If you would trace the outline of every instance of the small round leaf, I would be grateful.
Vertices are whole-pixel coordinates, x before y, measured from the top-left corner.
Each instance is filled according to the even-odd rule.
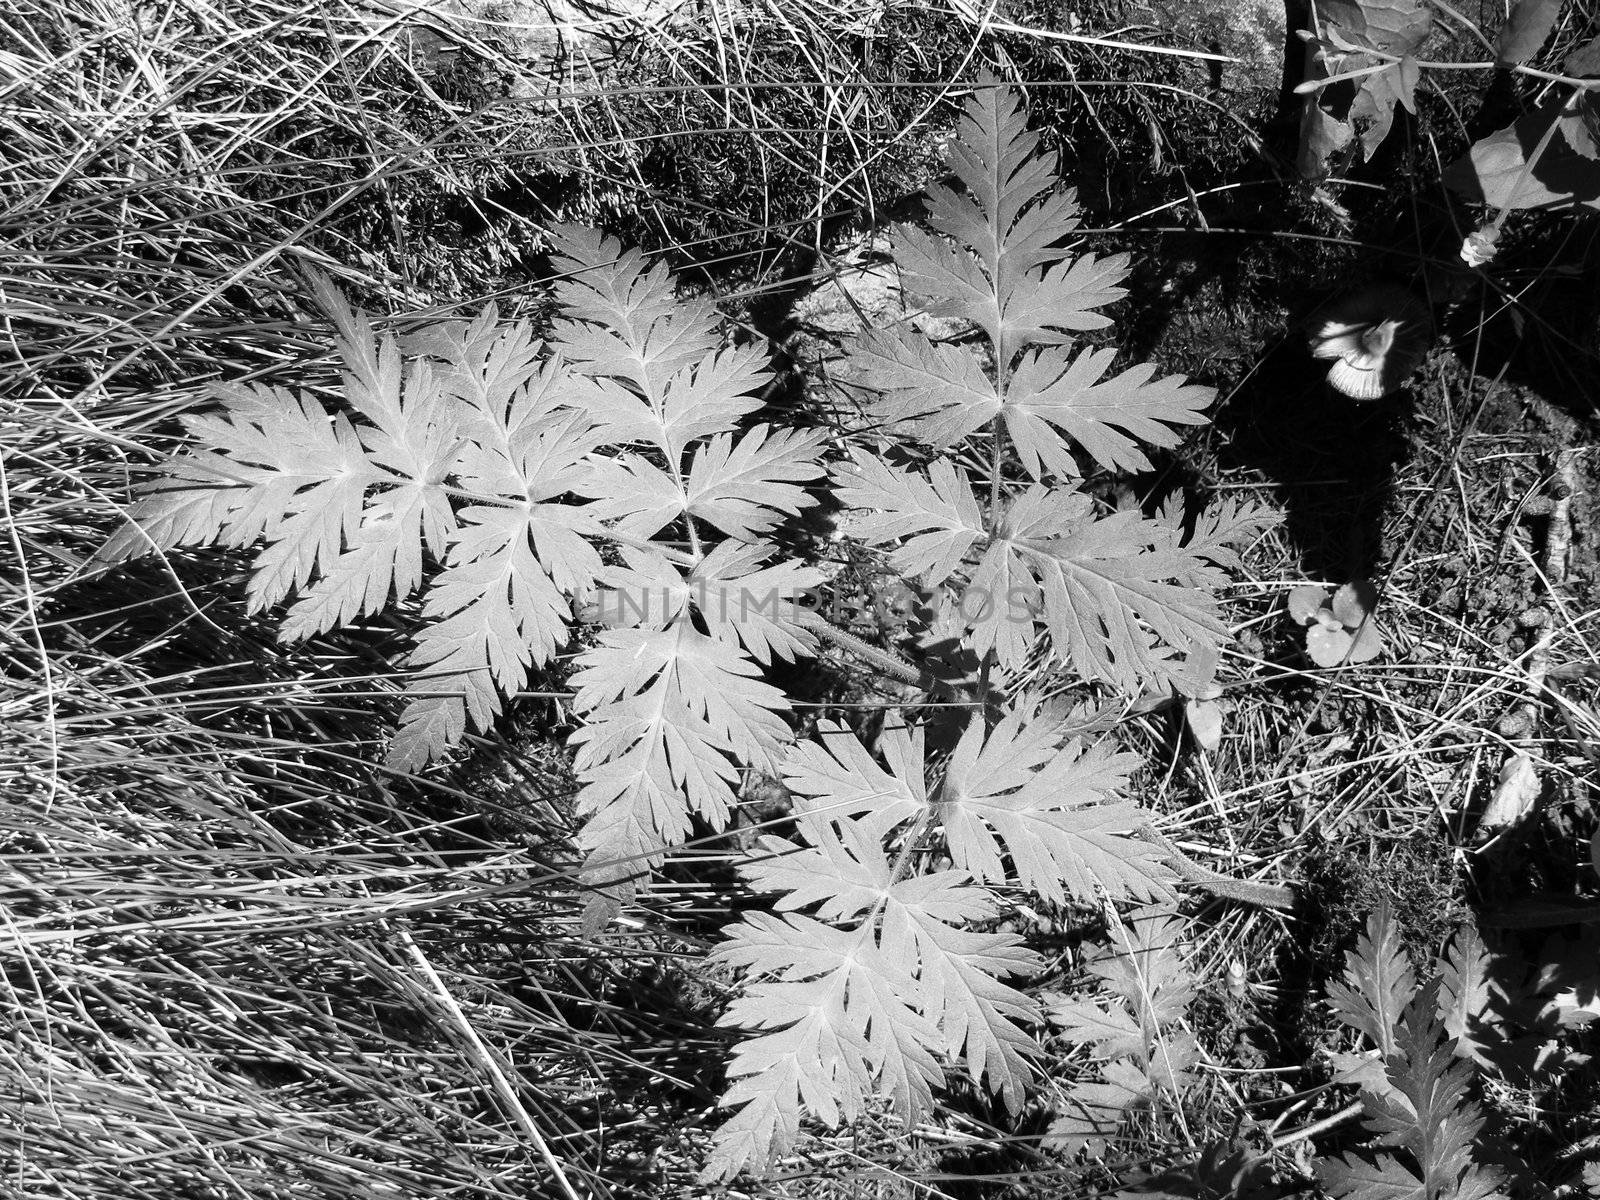
[[[1352,644],[1346,662],[1357,663],[1370,661],[1378,657],[1384,649],[1383,637],[1376,622],[1369,620],[1365,625],[1354,631]]]
[[[1377,591],[1373,584],[1366,580],[1356,580],[1342,586],[1335,592],[1330,607],[1342,625],[1349,629],[1358,626],[1374,609],[1377,599]]]
[[[1317,624],[1309,629],[1306,636],[1306,647],[1308,655],[1316,665],[1326,668],[1334,667],[1343,662],[1352,642],[1350,634],[1341,628],[1332,629]]]
[[[1303,625],[1308,625],[1315,619],[1316,613],[1328,603],[1329,596],[1325,589],[1312,585],[1301,585],[1291,591],[1288,598],[1288,612],[1292,619]]]

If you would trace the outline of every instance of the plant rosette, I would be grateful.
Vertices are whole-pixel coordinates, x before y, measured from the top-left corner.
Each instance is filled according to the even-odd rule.
[[[1288,599],[1288,611],[1291,618],[1306,629],[1305,650],[1316,666],[1327,668],[1345,664],[1371,661],[1382,653],[1384,646],[1381,630],[1372,616],[1377,597],[1376,588],[1367,580],[1357,580],[1344,585],[1331,594],[1326,589],[1313,585],[1303,585],[1292,589]]]

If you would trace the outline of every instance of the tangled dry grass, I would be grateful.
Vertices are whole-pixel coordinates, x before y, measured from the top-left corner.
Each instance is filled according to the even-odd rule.
[[[420,72],[410,10],[378,3],[22,0],[0,17],[0,589],[0,953],[11,1034],[0,1047],[0,1167],[16,1194],[41,1197],[692,1196],[697,1138],[719,1084],[721,981],[693,965],[732,903],[726,843],[696,845],[631,924],[599,946],[579,935],[566,874],[571,782],[550,740],[566,718],[557,700],[527,696],[508,731],[430,781],[385,775],[370,752],[388,705],[397,626],[285,649],[241,610],[238,561],[224,552],[185,552],[90,587],[77,572],[119,518],[134,479],[217,380],[328,383],[330,369],[302,273],[320,269],[374,310],[422,317],[469,299],[536,311],[541,222],[551,215],[595,220],[696,265],[751,321],[825,262],[858,214],[889,210],[934,172],[946,91],[921,85],[997,62],[1058,86],[1039,89],[1106,186],[1085,198],[1116,212],[1204,193],[1255,151],[1181,62],[1129,81],[1136,53],[977,31],[963,14],[893,8],[865,32],[855,11],[822,5],[721,30],[665,23],[533,104],[505,105],[503,80],[522,70],[485,28],[440,25],[460,51],[446,74]],[[1522,288],[1465,304],[1404,408],[1334,408],[1291,348],[1296,291],[1359,241],[1294,273],[1269,227],[1226,285],[1213,272],[1235,245],[1191,222],[1163,234],[1116,229],[1172,287],[1151,287],[1138,350],[1224,388],[1217,441],[1195,443],[1169,471],[1205,492],[1249,490],[1288,518],[1253,550],[1231,600],[1240,647],[1223,666],[1228,712],[1219,749],[1197,754],[1165,712],[1129,718],[1123,734],[1150,762],[1141,796],[1190,855],[1220,871],[1300,884],[1314,905],[1303,920],[1212,904],[1196,909],[1197,965],[1214,992],[1243,963],[1244,997],[1201,1031],[1217,1061],[1204,1123],[1152,1133],[1148,1162],[1254,1121],[1290,1169],[1337,1105],[1304,1062],[1329,1031],[1312,999],[1374,895],[1397,898],[1421,947],[1470,910],[1493,915],[1530,896],[1585,897],[1597,745],[1593,418],[1583,404],[1552,405],[1592,376],[1593,353]],[[1097,1180],[1039,1153],[1031,1129],[1005,1128],[969,1096],[912,1139],[889,1124],[817,1142],[763,1195],[1081,1194]],[[1313,672],[1298,655],[1282,598],[1307,578],[1334,583],[1374,576],[1391,653],[1374,663]],[[1593,1136],[1594,1083],[1574,1080],[1544,1112],[1525,1094],[1498,1098],[1537,1142]],[[1565,384],[1491,355],[1501,310],[1561,347]],[[1529,816],[1496,832],[1480,823],[1516,755],[1527,762]],[[1527,259],[1594,278],[1582,229],[1562,224]],[[1019,916],[1068,962],[1081,912]],[[1268,167],[1259,178],[1297,222],[1313,207]],[[833,680],[808,682],[818,706],[853,699]],[[1167,123],[1197,138],[1187,158]]]

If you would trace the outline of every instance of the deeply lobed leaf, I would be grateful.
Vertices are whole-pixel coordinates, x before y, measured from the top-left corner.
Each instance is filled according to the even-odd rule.
[[[756,889],[777,894],[781,916],[748,914],[713,957],[744,969],[751,981],[743,998],[730,1007],[722,1023],[769,1031],[740,1044],[729,1067],[730,1088],[720,1103],[741,1111],[718,1130],[706,1181],[730,1178],[746,1167],[760,1168],[793,1143],[803,1111],[832,1126],[858,1115],[866,1095],[887,1092],[901,1116],[915,1120],[945,1076],[939,1060],[964,1060],[970,1075],[1019,1109],[1037,1046],[1021,1026],[1037,1018],[1035,1002],[999,979],[1036,970],[1040,960],[1013,935],[975,932],[960,926],[994,918],[995,898],[958,869],[902,878],[886,850],[886,839],[917,810],[903,798],[878,807],[857,807],[857,803],[814,809],[797,842],[768,836],[743,872]],[[879,774],[852,771],[858,756],[842,748],[819,762],[815,748],[804,747],[789,777],[821,797],[865,797],[880,781]],[[902,742],[902,762],[910,766],[910,742]],[[819,769],[835,777],[820,784]]]
[[[1137,763],[1135,756],[1112,754],[1102,745],[1084,750],[1072,742],[1063,747],[1058,729],[1047,720],[1026,724],[1013,712],[986,735],[982,719],[972,719],[951,757],[935,806],[954,862],[982,882],[1005,883],[1014,875],[1017,883],[1053,902],[1064,903],[1068,897],[1092,901],[1100,892],[1116,899],[1170,898],[1169,877],[1154,847],[1127,834],[1143,820],[1136,806],[1108,801]]]
[[[1200,1060],[1198,1044],[1183,1024],[1195,993],[1195,978],[1180,950],[1184,921],[1168,907],[1154,906],[1135,911],[1116,925],[1110,939],[1091,953],[1087,967],[1103,984],[1102,995],[1057,996],[1048,1007],[1049,1020],[1067,1042],[1087,1048],[1095,1060],[1097,1077],[1076,1081],[1047,1133],[1047,1143],[1071,1152],[1084,1147],[1099,1150],[1118,1133],[1131,1113],[1156,1103],[1177,1103],[1194,1082],[1191,1070]]]
[[[1366,928],[1353,951],[1346,954],[1345,977],[1329,986],[1329,1001],[1336,1015],[1350,1027],[1368,1038],[1387,1059],[1396,1049],[1396,1029],[1404,1009],[1417,989],[1416,977],[1400,939],[1392,911],[1385,901],[1369,916]]]

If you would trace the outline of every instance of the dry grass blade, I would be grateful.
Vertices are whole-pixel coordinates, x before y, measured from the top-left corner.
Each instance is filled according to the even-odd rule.
[[[224,554],[174,554],[149,568],[86,586],[79,569],[119,521],[149,455],[171,444],[172,417],[203,402],[217,380],[317,385],[322,342],[301,276],[307,264],[333,273],[380,309],[414,306],[419,296],[393,248],[403,206],[451,187],[451,161],[504,144],[416,78],[388,16],[356,3],[23,0],[0,16],[0,598],[0,980],[14,1032],[0,1050],[0,1169],[20,1195],[94,1197],[617,1196],[640,1195],[648,1170],[619,1164],[655,1111],[686,1091],[655,1050],[669,1006],[645,1013],[601,999],[640,960],[609,962],[572,937],[575,907],[558,844],[570,824],[570,783],[547,756],[497,744],[431,786],[372,767],[384,636],[284,650],[237,606],[237,562]],[[486,1095],[484,1074],[462,1046],[504,1065]]]

